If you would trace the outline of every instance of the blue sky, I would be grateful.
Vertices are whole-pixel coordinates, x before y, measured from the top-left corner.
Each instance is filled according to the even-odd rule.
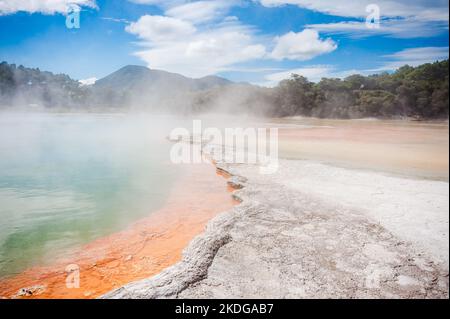
[[[128,64],[136,64],[183,74],[192,78],[215,74],[234,80],[272,86],[294,71],[316,81],[323,77],[344,77],[353,73],[368,74],[392,70],[404,64],[416,65],[448,58],[448,1],[434,0],[387,1],[383,0],[315,0],[219,0],[199,1],[177,0],[52,0],[0,0],[0,60],[59,73],[65,73],[76,79],[101,78]],[[75,5],[80,9],[80,28],[66,28],[67,5]],[[366,20],[369,14],[373,17],[367,25]],[[380,18],[377,25],[377,12]]]

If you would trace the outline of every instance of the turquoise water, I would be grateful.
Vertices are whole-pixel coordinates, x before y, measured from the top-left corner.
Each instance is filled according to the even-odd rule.
[[[50,264],[54,259],[85,243],[120,230],[163,205],[178,173],[176,167],[170,164],[169,157],[170,144],[165,141],[164,136],[167,132],[162,120],[149,117],[134,117],[119,115],[38,115],[22,114],[10,115],[0,114],[0,277],[12,275],[32,266]]]

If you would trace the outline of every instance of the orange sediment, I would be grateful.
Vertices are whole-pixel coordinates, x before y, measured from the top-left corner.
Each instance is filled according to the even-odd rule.
[[[183,250],[195,236],[203,232],[208,221],[218,214],[232,208],[236,203],[230,195],[220,173],[216,173],[214,166],[205,164],[203,165],[191,165],[174,188],[164,207],[150,214],[147,218],[140,220],[125,230],[94,241],[82,247],[75,253],[60,259],[50,266],[33,267],[15,276],[0,281],[0,298],[41,298],[45,299],[60,298],[94,298],[130,282],[150,277],[181,260]],[[77,265],[79,269],[79,288],[68,288],[65,281],[70,276],[66,271],[67,265]],[[18,293],[23,287],[28,293]]]

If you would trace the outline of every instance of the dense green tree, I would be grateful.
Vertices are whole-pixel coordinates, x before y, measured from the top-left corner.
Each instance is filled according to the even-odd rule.
[[[296,115],[322,117],[342,118],[379,117],[385,118],[394,117],[411,117],[431,119],[448,117],[448,60],[430,63],[415,67],[405,65],[392,74],[384,73],[369,76],[351,75],[343,80],[337,79],[324,78],[318,84],[313,84],[303,77],[298,75],[293,75],[291,79],[282,81],[274,90],[275,102],[273,115],[286,116]]]
[[[5,62],[0,63],[0,95],[4,95],[12,93],[15,87],[14,73],[12,68]]]
[[[80,83],[63,74],[53,74],[49,72],[43,72],[37,68],[35,69],[27,68],[21,65],[17,67],[13,64],[10,65],[3,61],[0,65],[0,99],[1,105],[11,106],[15,104],[26,106],[59,107],[75,107],[87,104],[90,94],[89,89],[80,85]]]
[[[275,103],[279,105],[279,107],[275,113],[279,116],[287,116],[291,114],[297,114],[310,115],[311,111],[314,107],[315,93],[313,89],[313,84],[306,79],[305,77],[293,74],[291,79],[288,79],[280,82],[275,94]]]

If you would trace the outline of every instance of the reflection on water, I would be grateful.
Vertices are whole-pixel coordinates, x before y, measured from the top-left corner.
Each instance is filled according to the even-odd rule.
[[[80,245],[123,228],[162,205],[177,174],[176,168],[168,162],[169,146],[163,138],[167,131],[164,126],[164,121],[147,117],[137,119],[118,115],[0,115],[0,276],[11,275],[33,265],[50,263],[52,259]]]

